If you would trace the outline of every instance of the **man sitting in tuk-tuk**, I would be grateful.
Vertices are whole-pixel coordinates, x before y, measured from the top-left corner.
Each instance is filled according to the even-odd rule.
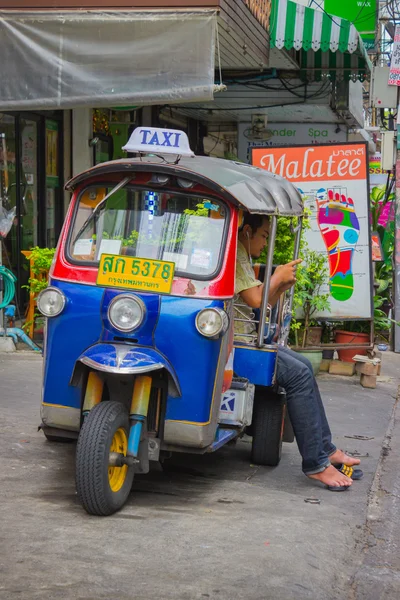
[[[278,350],[276,376],[277,384],[285,389],[288,411],[302,459],[302,470],[308,477],[321,481],[332,491],[344,491],[351,485],[353,479],[358,479],[363,475],[359,469],[350,470],[345,467],[359,464],[360,460],[352,457],[337,449],[332,442],[330,430],[316,380],[309,360],[285,347],[279,345]],[[268,217],[246,213],[243,224],[239,232],[236,269],[235,296],[236,302],[244,302],[247,306],[240,305],[241,317],[245,311],[250,321],[235,321],[235,335],[238,340],[241,333],[248,334],[241,339],[249,341],[249,334],[254,333],[256,338],[256,325],[251,320],[252,309],[260,308],[263,292],[263,283],[256,278],[251,259],[259,257],[266,244],[269,233],[269,221]],[[277,303],[281,294],[292,287],[296,281],[296,268],[301,259],[275,268],[270,284],[269,303],[272,307]],[[346,472],[352,474],[352,479],[344,474]]]

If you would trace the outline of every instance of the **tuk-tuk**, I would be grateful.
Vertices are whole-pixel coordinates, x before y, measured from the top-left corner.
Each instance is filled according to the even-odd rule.
[[[135,129],[125,149],[138,157],[102,163],[73,178],[66,187],[73,195],[50,274],[49,287],[38,296],[37,307],[46,318],[44,354],[44,380],[41,413],[43,433],[50,442],[77,439],[76,482],[78,496],[87,513],[106,516],[120,509],[128,498],[135,473],[148,473],[151,461],[162,461],[175,452],[200,454],[214,451],[247,433],[252,435],[252,462],[265,465],[279,464],[285,421],[285,399],[274,383],[277,346],[286,342],[291,311],[292,292],[282,298],[271,335],[272,318],[268,298],[278,217],[294,217],[294,259],[298,256],[303,206],[299,191],[283,178],[242,163],[193,155],[184,132],[146,127]],[[245,211],[270,216],[270,231],[264,276],[264,291],[256,335],[234,341],[234,321],[256,317],[240,317],[240,305],[234,310],[235,268],[238,232]]]

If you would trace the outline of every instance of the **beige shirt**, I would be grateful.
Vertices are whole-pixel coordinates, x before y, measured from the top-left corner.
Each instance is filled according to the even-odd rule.
[[[236,268],[234,306],[234,319],[246,319],[247,322],[234,320],[235,341],[250,342],[254,341],[257,337],[256,330],[256,326],[253,320],[253,310],[243,301],[239,295],[241,291],[262,285],[260,281],[256,279],[255,275],[248,253],[242,243],[238,241]],[[250,334],[245,336],[240,334]]]

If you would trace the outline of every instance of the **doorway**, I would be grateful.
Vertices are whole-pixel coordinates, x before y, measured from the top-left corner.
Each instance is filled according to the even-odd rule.
[[[62,206],[62,113],[41,114],[35,113],[0,113],[0,195],[3,205],[9,210],[15,208],[16,214],[13,226],[3,244],[3,264],[17,276],[17,289],[16,298],[20,311],[24,310],[28,297],[28,291],[24,286],[28,285],[29,273],[29,265],[22,253],[36,246],[54,248],[60,231],[63,213]]]

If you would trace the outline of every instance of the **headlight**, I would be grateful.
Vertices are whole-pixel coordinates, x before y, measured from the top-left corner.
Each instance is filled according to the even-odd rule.
[[[139,327],[143,321],[145,313],[145,305],[139,298],[129,295],[119,295],[112,300],[108,309],[108,318],[113,327],[124,332],[130,332]]]
[[[59,315],[63,310],[65,306],[66,302],[66,298],[62,292],[57,288],[53,287],[49,287],[39,293],[37,300],[37,306],[40,313],[47,317],[54,317]]]
[[[208,308],[199,312],[196,317],[196,327],[199,333],[206,337],[213,338],[219,337],[225,333],[228,328],[229,322],[228,316],[222,309],[216,308]]]

